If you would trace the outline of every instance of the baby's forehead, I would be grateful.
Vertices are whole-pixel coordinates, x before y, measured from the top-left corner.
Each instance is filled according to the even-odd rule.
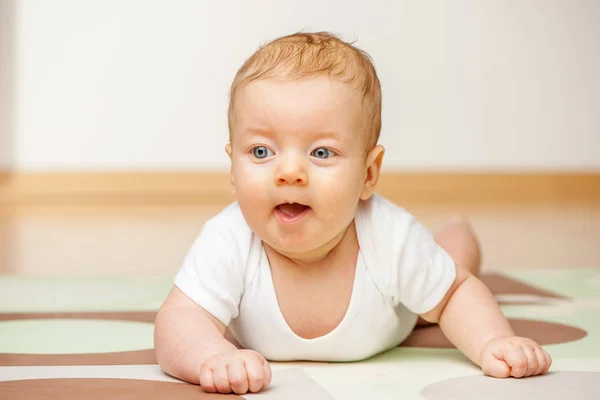
[[[307,142],[319,136],[346,142],[368,142],[370,138],[368,105],[365,104],[365,99],[361,92],[352,85],[326,76],[291,80],[264,79],[251,82],[237,92],[238,97],[235,102],[230,119],[231,135],[245,135],[241,138],[246,138],[270,131],[280,134],[280,139],[302,139]]]
[[[240,90],[234,103],[234,111],[244,114],[249,112],[259,115],[264,112],[272,112],[296,114],[308,112],[315,117],[326,118],[328,113],[335,114],[330,116],[336,118],[342,115],[351,117],[362,112],[364,99],[360,92],[347,83],[326,77],[317,77],[310,79],[284,80],[272,79],[258,80],[250,83]]]
[[[359,100],[364,97],[358,87],[349,82],[334,78],[324,74],[317,74],[315,75],[292,78],[286,76],[256,79],[241,86],[236,93],[237,97],[243,97],[245,93],[255,94],[259,93],[263,96],[275,96],[282,93],[292,93],[309,97],[314,96],[315,92],[318,92],[325,96],[332,95],[338,97],[342,96],[348,98]]]

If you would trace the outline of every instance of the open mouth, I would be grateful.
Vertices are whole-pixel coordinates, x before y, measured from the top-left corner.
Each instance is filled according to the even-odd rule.
[[[311,209],[309,206],[298,203],[284,203],[275,207],[275,211],[278,216],[283,222],[290,223],[297,222],[303,218]]]

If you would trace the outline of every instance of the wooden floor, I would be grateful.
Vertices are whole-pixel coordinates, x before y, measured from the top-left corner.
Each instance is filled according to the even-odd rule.
[[[219,211],[220,206],[161,205],[152,207],[129,205],[93,206],[64,206],[18,205],[0,206],[0,273],[43,276],[58,275],[171,275],[178,269],[191,243],[199,232],[206,219]],[[526,267],[565,267],[584,268],[600,266],[600,203],[582,205],[569,204],[557,205],[486,205],[452,206],[446,205],[404,206],[432,230],[439,228],[451,213],[460,213],[469,217],[482,243],[485,270]]]

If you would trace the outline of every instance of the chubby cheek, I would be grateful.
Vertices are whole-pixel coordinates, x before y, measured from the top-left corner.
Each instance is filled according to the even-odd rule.
[[[232,169],[235,185],[235,194],[242,210],[248,217],[255,216],[255,218],[264,218],[264,214],[271,211],[266,209],[270,207],[270,185],[269,174],[264,166],[250,165],[246,165],[243,163],[239,163]]]
[[[328,220],[335,220],[342,224],[348,223],[354,216],[361,189],[361,177],[358,172],[351,168],[341,168],[327,173],[318,173],[312,174],[311,190],[315,201],[315,205],[319,208],[322,217]]]

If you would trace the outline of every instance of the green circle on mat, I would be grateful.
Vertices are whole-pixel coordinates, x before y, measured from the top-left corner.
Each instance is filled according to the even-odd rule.
[[[18,320],[0,321],[0,353],[25,354],[71,354],[102,353],[153,349],[153,333],[154,325],[150,323],[138,322],[98,320],[88,319],[33,319],[31,320]]]
[[[17,312],[88,311],[105,311],[156,310],[167,295],[172,285],[168,279],[98,278],[24,278],[0,277],[0,312]]]

